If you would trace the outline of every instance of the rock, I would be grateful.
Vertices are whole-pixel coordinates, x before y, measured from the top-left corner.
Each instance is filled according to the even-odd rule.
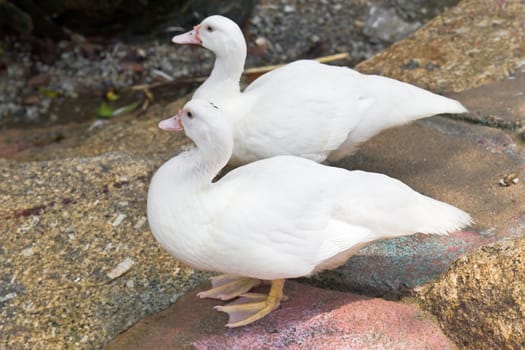
[[[419,297],[423,306],[437,316],[446,333],[462,347],[468,349],[523,349],[525,345],[525,237],[512,240],[508,240],[485,246],[480,249],[457,260],[436,282],[429,285],[421,292]]]
[[[47,86],[51,80],[51,76],[47,74],[39,74],[33,76],[29,79],[27,83],[29,87],[34,87]]]
[[[25,105],[35,105],[39,103],[41,98],[39,94],[37,93],[31,93],[31,94],[24,96],[23,96],[22,100]]]
[[[515,65],[518,58],[512,50],[522,43],[522,36],[501,44],[499,39],[506,29],[519,26],[519,5],[508,6],[496,11],[488,12],[488,3],[477,7],[473,1],[463,1],[460,5],[429,23],[409,38],[398,43],[357,67],[361,70],[388,75],[423,86],[428,82],[431,89],[453,91],[457,82],[468,82],[473,76],[489,74],[481,81],[494,84],[458,93],[453,96],[474,110],[465,118],[480,124],[479,113],[499,116],[500,122],[486,125],[502,128],[491,128],[434,117],[404,127],[387,131],[364,144],[356,155],[336,165],[345,167],[386,173],[400,179],[423,193],[453,204],[471,213],[476,223],[471,229],[444,237],[418,235],[373,243],[359,252],[338,270],[325,272],[311,280],[317,285],[394,298],[436,278],[456,259],[482,245],[519,234],[520,221],[524,217],[517,209],[525,205],[517,187],[520,183],[504,188],[499,185],[500,180],[511,174],[523,178],[525,150],[519,140],[508,130],[517,126],[523,99],[521,77],[494,83],[494,79],[507,78],[510,73],[495,76],[490,73],[500,68],[488,60],[483,62],[485,71],[478,71],[477,60],[465,58],[459,49],[464,43],[479,40],[484,35],[489,56],[498,56],[504,64]],[[444,45],[444,61],[448,63],[429,73],[420,62],[411,67],[399,65],[400,57],[418,57],[429,43],[440,43]],[[454,33],[461,33],[462,41],[452,40],[451,27]],[[435,86],[435,81],[443,81],[441,85]],[[497,23],[495,34],[493,23]]]
[[[83,57],[93,60],[97,59],[100,55],[100,54],[103,50],[103,49],[102,45],[99,45],[95,43],[90,42],[82,38],[81,40],[80,47],[80,51]],[[78,38],[82,37],[79,35],[77,35]]]
[[[367,35],[373,38],[378,38],[386,42],[394,42],[404,38],[416,30],[422,25],[419,22],[411,23],[406,22],[398,16],[393,9],[387,9],[375,6],[372,6],[369,11],[369,17],[365,22],[363,28],[363,32]]]
[[[391,8],[395,8],[397,15],[405,21],[424,20],[428,20],[433,18],[443,12],[447,9],[458,4],[459,0],[427,0],[423,3],[416,2],[409,0],[388,0],[384,2]]]
[[[135,72],[143,72],[144,70],[144,66],[139,63],[135,62],[126,61],[120,63],[120,68],[124,70],[127,70]]]
[[[510,175],[523,178],[525,154],[522,141],[512,133],[522,123],[523,87],[523,51],[525,36],[507,34],[520,32],[520,19],[525,5],[519,2],[485,3],[466,0],[453,9],[433,20],[413,35],[358,66],[359,70],[387,75],[437,91],[458,91],[451,95],[465,104],[471,112],[464,119],[492,128],[448,122],[435,127],[445,133],[455,149],[431,144],[436,140],[435,135],[414,131],[414,135],[418,134],[419,146],[411,150],[403,141],[406,137],[402,132],[422,124],[433,123],[439,118],[432,118],[414,125],[385,133],[363,147],[364,152],[376,142],[384,144],[368,153],[379,164],[408,168],[417,163],[415,174],[401,174],[401,168],[392,174],[403,178],[417,188],[422,188],[410,179],[430,175],[426,182],[436,188],[453,190],[457,184],[457,195],[469,202],[454,202],[472,213],[477,224],[473,227],[480,235],[467,240],[428,250],[431,254],[420,256],[426,243],[421,242],[415,250],[405,250],[393,243],[378,251],[382,253],[393,251],[398,260],[413,254],[431,264],[422,269],[429,271],[439,265],[446,268],[443,258],[453,262],[455,253],[459,259],[438,281],[425,287],[419,297],[423,305],[438,318],[446,333],[461,347],[469,349],[492,348],[520,349],[524,347],[524,313],[523,238],[512,239],[523,235],[522,195],[514,191],[516,183],[504,188],[497,183]],[[417,280],[419,264],[407,265],[400,276],[391,271],[387,283],[407,281],[406,276],[411,274],[413,282]],[[344,267],[349,275],[358,269],[380,275],[379,282],[389,273],[381,275],[377,272],[386,269],[379,264],[369,268],[365,260],[362,265],[351,261]],[[394,144],[405,155],[393,159],[381,156],[378,150]],[[435,162],[445,154],[450,158],[460,157],[453,168]],[[413,163],[412,155],[436,147],[436,154],[429,153],[419,162]],[[445,172],[450,175],[448,184],[441,183],[433,176],[441,176]],[[500,241],[475,251],[465,257],[460,257],[473,249],[492,241]],[[451,140],[463,142],[470,138],[470,146],[460,146]],[[425,171],[425,162],[433,163],[432,171]],[[461,131],[456,127],[462,125],[468,128]],[[432,194],[426,186],[424,193]],[[367,169],[380,169],[378,165]],[[467,208],[474,203],[477,208]]]
[[[500,178],[507,173],[514,172],[524,177],[525,151],[507,132],[498,129],[469,124],[439,117],[434,117],[400,128],[396,128],[383,133],[364,144],[356,155],[336,165],[344,167],[379,172],[398,178],[422,193],[452,204],[469,212],[476,224],[468,229],[445,236],[419,235],[375,242],[360,251],[339,269],[322,273],[313,279],[316,284],[342,290],[358,291],[372,296],[402,294],[439,276],[455,260],[464,254],[488,243],[518,234],[521,220],[525,217],[517,209],[525,206],[525,199],[521,194],[523,182],[504,188],[499,185]]]
[[[445,337],[434,320],[412,304],[398,303],[365,297],[354,294],[325,290],[288,281],[285,286],[285,293],[289,296],[289,300],[282,303],[280,307],[265,318],[249,326],[230,330],[224,327],[227,320],[226,315],[213,310],[213,306],[224,303],[212,300],[201,300],[195,296],[197,291],[193,291],[178,300],[173,306],[166,310],[143,320],[106,345],[105,350],[158,349],[180,349],[184,348],[201,349],[334,349],[455,349],[454,344]]]
[[[506,79],[450,95],[452,97],[461,100],[470,112],[468,118],[476,122],[481,124],[504,129],[515,130],[525,125],[525,74],[521,73]]]
[[[455,7],[432,20],[410,37],[395,44],[368,60],[357,65],[357,69],[363,72],[377,73],[416,84],[424,88],[439,92],[458,92],[507,78],[512,71],[524,70],[525,36],[521,35],[523,31],[521,19],[525,10],[525,2],[510,1],[500,5],[495,1],[463,0]]]
[[[58,60],[59,56],[59,50],[56,43],[52,40],[48,38],[42,38],[44,39],[35,40],[31,42],[31,53],[33,57],[37,57],[39,61],[40,61],[47,65],[52,65]]]
[[[178,296],[202,281],[203,274],[182,266],[160,248],[150,233],[146,220],[145,198],[152,173],[171,153],[179,151],[186,141],[183,135],[157,132],[158,117],[154,113],[139,120],[133,117],[123,118],[90,135],[89,142],[84,138],[80,144],[62,148],[55,143],[32,150],[28,157],[40,151],[40,161],[11,161],[0,159],[0,230],[2,237],[0,253],[0,323],[2,338],[1,348],[97,348],[146,315],[165,308],[176,300]],[[143,153],[133,153],[134,147],[143,149]],[[128,154],[118,150],[127,147]]]

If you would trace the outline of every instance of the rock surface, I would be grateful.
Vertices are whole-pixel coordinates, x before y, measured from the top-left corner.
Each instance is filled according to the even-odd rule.
[[[519,229],[519,224],[525,217],[519,208],[525,207],[524,186],[522,182],[504,188],[497,183],[506,174],[514,172],[522,176],[525,162],[525,149],[517,144],[509,134],[501,130],[478,125],[472,125],[440,117],[435,117],[403,127],[390,130],[367,142],[356,155],[345,160],[339,166],[383,173],[400,179],[422,193],[458,206],[472,215],[475,225],[466,230],[446,236],[419,235],[375,242],[361,250],[339,269],[325,272],[314,278],[318,285],[334,287],[341,290],[356,290],[372,295],[399,294],[425,283],[441,274],[457,258],[476,247],[509,236],[523,234]]]
[[[507,240],[494,244],[485,246],[480,249],[457,260],[439,280],[425,288],[420,294],[421,303],[436,316],[448,335],[463,347],[471,349],[523,349],[525,345],[525,237],[513,240]]]
[[[200,283],[203,275],[179,264],[160,248],[150,233],[146,218],[145,198],[152,173],[174,149],[179,151],[186,141],[181,134],[157,133],[158,118],[122,118],[118,124],[112,124],[83,141],[81,148],[60,148],[58,144],[39,149],[48,155],[62,156],[56,160],[18,161],[0,160],[0,234],[2,241],[0,249],[0,348],[97,348],[147,314],[163,309],[176,300],[178,296]],[[125,146],[129,152],[139,149],[149,153],[147,157],[136,151],[133,155],[118,150]]]
[[[507,78],[510,74],[525,70],[525,24],[522,19],[525,8],[524,1],[493,1],[463,0],[455,7],[434,19],[413,35],[393,45],[372,58],[359,64],[356,69],[370,73],[377,72],[400,80],[417,83],[421,87],[436,91],[458,92]]]
[[[515,130],[525,126],[525,74],[521,73],[509,79],[494,82],[482,86],[450,95],[452,97],[462,101],[469,111],[468,118],[473,122],[502,129]]]
[[[169,309],[145,319],[106,346],[106,350],[173,349],[315,349],[434,349],[438,350],[455,349],[454,344],[445,337],[437,325],[432,319],[413,304],[396,303],[378,299],[374,299],[354,294],[325,290],[288,281],[284,291],[289,297],[288,301],[282,303],[280,307],[261,321],[246,327],[230,330],[224,327],[228,317],[213,310],[213,306],[222,303],[211,300],[199,300],[194,291],[188,293]]]

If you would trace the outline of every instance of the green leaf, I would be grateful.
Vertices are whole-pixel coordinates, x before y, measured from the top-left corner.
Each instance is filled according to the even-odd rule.
[[[102,102],[97,111],[97,116],[101,118],[111,118],[113,115],[113,109],[104,102]]]
[[[112,116],[116,116],[133,111],[139,105],[140,101],[136,101],[125,106],[117,108],[112,112]]]

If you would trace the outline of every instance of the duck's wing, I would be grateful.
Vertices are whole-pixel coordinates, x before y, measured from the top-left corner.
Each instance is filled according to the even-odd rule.
[[[208,227],[218,254],[218,260],[224,259],[229,264],[236,259],[234,264],[239,271],[220,271],[241,274],[246,269],[258,272],[257,278],[283,278],[307,275],[318,270],[318,265],[327,269],[343,262],[354,252],[368,242],[378,239],[412,234],[417,232],[439,234],[447,234],[470,223],[470,216],[453,206],[422,195],[401,182],[385,175],[323,166],[304,159],[282,156],[259,161],[234,170],[219,181],[210,193],[214,207],[209,208],[213,218]]]
[[[349,133],[359,121],[356,117],[362,114],[370,102],[365,99],[352,81],[360,75],[352,69],[322,65],[314,61],[303,60],[290,64],[264,75],[249,85],[243,94],[243,99],[250,108],[245,113],[245,117],[236,137],[236,146],[245,147],[256,154],[258,159],[278,154],[296,155],[317,161],[323,161],[329,153],[339,147],[346,139]]]
[[[265,279],[297,277],[311,274],[319,263],[338,253],[369,240],[370,232],[366,229],[337,218],[337,208],[334,204],[334,200],[332,187],[338,184],[333,181],[340,181],[339,176],[334,176],[332,172],[323,172],[323,178],[318,177],[320,165],[297,157],[275,157],[250,164],[232,171],[219,181],[210,192],[206,202],[211,203],[208,210],[213,218],[207,229],[213,241],[210,245],[215,252],[216,266],[222,265],[222,272]]]

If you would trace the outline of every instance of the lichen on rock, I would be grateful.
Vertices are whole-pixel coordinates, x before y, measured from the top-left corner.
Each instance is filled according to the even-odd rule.
[[[421,304],[432,313],[437,316],[446,333],[459,344],[469,349],[523,349],[525,345],[525,237],[512,240],[507,240],[483,247],[476,251],[457,260],[441,278],[434,283],[427,286],[420,294]]]

